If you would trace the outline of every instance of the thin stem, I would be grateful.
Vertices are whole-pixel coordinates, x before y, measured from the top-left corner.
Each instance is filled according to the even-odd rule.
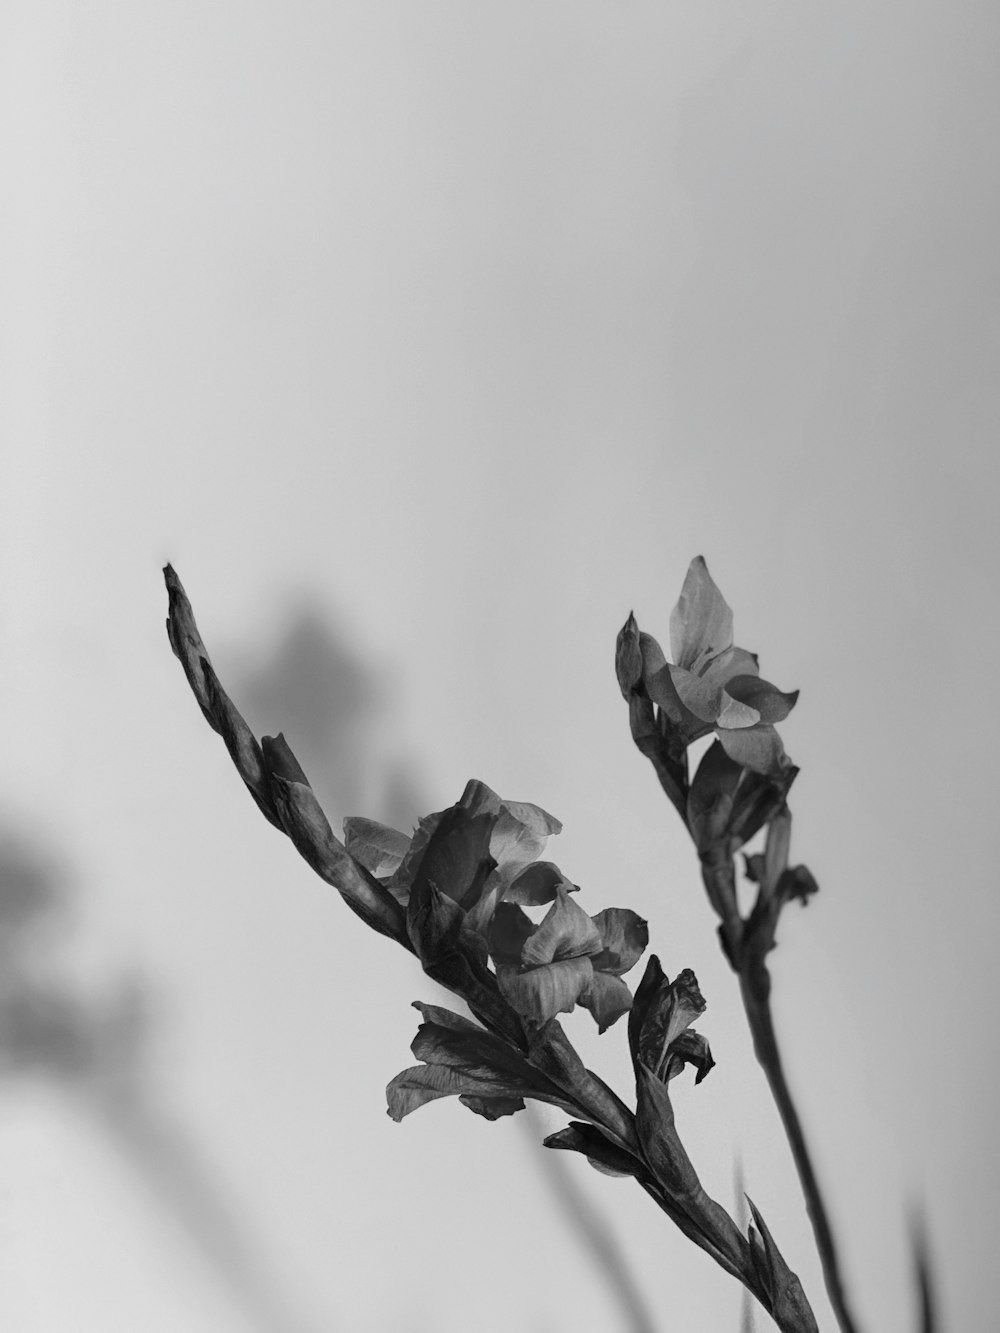
[[[758,1062],[764,1071],[782,1121],[800,1180],[820,1257],[827,1291],[842,1333],[857,1333],[857,1327],[849,1308],[840,1269],[834,1237],[801,1123],[784,1074],[769,1002],[770,977],[762,960],[753,966],[740,968],[740,988]]]

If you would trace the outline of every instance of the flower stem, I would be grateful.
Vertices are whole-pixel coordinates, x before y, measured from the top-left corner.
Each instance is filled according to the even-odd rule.
[[[802,1187],[823,1270],[826,1289],[842,1333],[857,1333],[857,1326],[850,1311],[840,1270],[835,1240],[798,1113],[784,1074],[770,1007],[770,976],[762,959],[755,959],[740,967],[740,988],[757,1058],[765,1074],[782,1121]]]

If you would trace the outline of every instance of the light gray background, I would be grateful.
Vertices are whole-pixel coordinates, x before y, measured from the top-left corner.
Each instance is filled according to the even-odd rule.
[[[990,3],[298,3],[12,3],[2,19],[4,471],[1,532],[4,1081],[0,1090],[0,1326],[21,1333],[372,1333],[736,1329],[740,1292],[633,1188],[535,1146],[557,1115],[487,1124],[448,1102],[395,1126],[384,1114],[384,1083],[410,1062],[414,999],[437,996],[408,959],[365,929],[256,813],[167,649],[160,565],[176,563],[221,676],[258,731],[285,730],[334,818],[361,812],[404,823],[455,800],[470,775],[564,819],[553,851],[591,909],[627,904],[644,914],[666,969],[696,968],[718,1067],[703,1086],[677,1088],[677,1118],[708,1187],[730,1202],[736,1152],[751,1192],[831,1328],[788,1155],[757,1072],[691,856],[647,765],[633,750],[612,669],[614,637],[629,610],[662,637],[690,557],[704,553],[767,677],[803,695],[782,732],[798,765],[793,855],[810,863],[823,890],[807,911],[788,911],[775,960],[777,1017],[866,1328],[888,1333],[914,1329],[905,1211],[918,1200],[928,1213],[948,1329],[995,1328],[997,935],[996,818],[998,199],[996,163],[998,12]],[[598,1037],[584,1012],[566,1022],[593,1065],[627,1091],[623,1032]],[[630,1313],[608,1272],[616,1263],[636,1292]]]

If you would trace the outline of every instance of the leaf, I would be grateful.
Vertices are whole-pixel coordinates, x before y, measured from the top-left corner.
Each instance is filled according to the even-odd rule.
[[[344,820],[345,843],[348,852],[374,875],[383,878],[392,876],[401,864],[412,839],[402,832],[373,820],[362,817],[349,817]]]
[[[566,1128],[545,1138],[543,1142],[546,1148],[574,1151],[585,1155],[592,1166],[605,1174],[617,1177],[639,1176],[642,1168],[641,1164],[634,1156],[609,1141],[596,1126],[580,1121],[573,1121]]]
[[[797,1333],[818,1333],[818,1327],[797,1275],[787,1265],[761,1215],[749,1196],[745,1196],[759,1234],[755,1237],[754,1228],[750,1227],[750,1252],[755,1267],[771,1299],[772,1315],[781,1328],[795,1329]]]

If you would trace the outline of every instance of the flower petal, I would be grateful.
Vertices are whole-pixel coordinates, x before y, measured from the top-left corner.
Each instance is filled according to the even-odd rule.
[[[572,957],[522,971],[513,966],[498,964],[497,975],[501,993],[519,1013],[540,1023],[546,1022],[560,1012],[571,1012],[581,995],[591,986],[593,971],[589,957]]]
[[[670,1047],[669,1056],[665,1064],[665,1080],[668,1081],[680,1073],[686,1063],[692,1064],[696,1070],[695,1084],[700,1083],[715,1065],[707,1039],[691,1027],[678,1036]]]
[[[348,817],[344,821],[345,844],[349,853],[376,877],[387,877],[393,875],[401,863],[411,841],[408,835],[376,821],[361,817]]]
[[[692,720],[691,714],[684,707],[671,676],[671,669],[658,643],[650,635],[641,634],[643,658],[643,674],[642,681],[649,699],[660,708],[675,725],[683,726]]]
[[[710,662],[700,673],[704,679],[718,685],[726,685],[731,678],[741,675],[759,676],[759,668],[757,656],[744,649],[734,646]]]
[[[564,889],[559,887],[556,892],[556,900],[523,948],[520,962],[525,967],[535,967],[560,960],[582,957],[599,952],[602,946],[601,933],[584,910],[571,900]]]
[[[521,907],[515,903],[501,902],[497,907],[490,924],[488,935],[489,952],[496,963],[520,966],[522,950],[536,929],[535,925]]]
[[[504,901],[518,903],[528,906],[540,906],[554,901],[559,886],[563,887],[566,892],[575,892],[577,887],[568,880],[555,863],[548,861],[537,861],[519,870],[504,891]]]
[[[678,666],[698,672],[713,658],[730,648],[733,643],[733,615],[709,573],[704,558],[698,555],[690,564],[678,602],[670,617],[670,641],[673,660]]]
[[[762,723],[751,727],[735,730],[720,730],[718,734],[720,741],[730,758],[747,768],[766,776],[778,776],[791,765],[775,727]]]
[[[703,677],[676,665],[668,664],[668,670],[674,688],[683,707],[703,722],[714,722],[718,715],[722,705],[722,686],[709,676]]]
[[[416,871],[411,889],[411,899],[419,894],[424,884],[431,884],[466,909],[474,905],[482,894],[488,876],[494,865],[489,850],[496,814],[485,811],[474,815],[459,802],[444,813],[428,842],[427,847]]]
[[[467,1096],[494,1099],[499,1098],[509,1101],[535,1095],[528,1087],[522,1088],[518,1082],[509,1085],[501,1078],[478,1078],[452,1066],[442,1065],[419,1065],[403,1071],[394,1078],[386,1088],[387,1112],[392,1119],[398,1122],[423,1104],[447,1096]],[[538,1100],[555,1100],[547,1097]]]
[[[511,1115],[526,1108],[523,1098],[515,1096],[483,1096],[471,1094],[461,1094],[459,1098],[460,1103],[475,1113],[492,1122],[504,1116]]]
[[[598,1025],[601,1035],[632,1007],[632,995],[626,983],[619,977],[608,972],[595,970],[589,987],[586,992],[580,995],[579,1002],[590,1011]]]
[[[730,697],[724,689],[722,695],[722,706],[716,720],[717,728],[736,729],[753,726],[761,721],[760,713],[754,708]]]
[[[536,805],[525,802],[503,801],[497,819],[490,842],[490,854],[497,863],[503,883],[509,883],[519,869],[532,862],[544,852],[549,836],[560,833],[562,826],[561,822]]]
[[[762,723],[776,723],[785,719],[797,701],[799,691],[783,692],[769,682],[760,678],[754,674],[737,674],[727,681],[725,687],[727,693],[734,699],[758,712]]]
[[[634,966],[648,945],[648,929],[647,922],[630,909],[610,908],[597,913],[592,919],[601,936],[603,948],[592,960],[595,970],[614,974],[619,976]]]

